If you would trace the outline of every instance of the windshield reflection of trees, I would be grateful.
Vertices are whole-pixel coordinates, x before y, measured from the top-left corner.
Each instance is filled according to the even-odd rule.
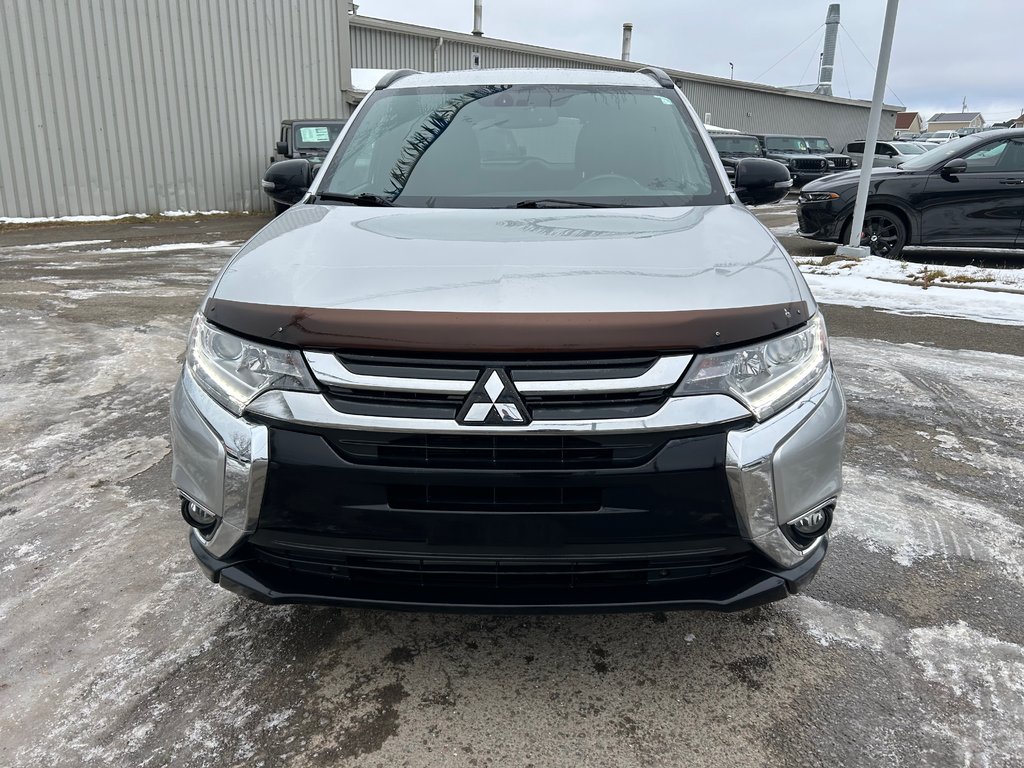
[[[425,116],[419,127],[412,131],[406,139],[398,158],[389,173],[390,183],[383,195],[392,202],[400,195],[406,186],[417,164],[430,147],[451,125],[461,110],[470,104],[488,96],[507,90],[512,86],[506,85],[487,85],[457,95]]]

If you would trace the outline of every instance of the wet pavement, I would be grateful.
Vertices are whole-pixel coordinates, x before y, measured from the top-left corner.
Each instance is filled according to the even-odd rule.
[[[487,617],[268,606],[248,602],[205,581],[192,561],[169,479],[168,396],[181,359],[190,318],[208,284],[237,244],[263,222],[254,216],[0,230],[0,693],[0,766],[635,766],[1021,766],[1024,749],[1024,417],[1024,329],[937,318],[908,318],[862,309],[824,307],[850,409],[845,489],[825,566],[804,595],[741,614],[683,613],[553,617]]]

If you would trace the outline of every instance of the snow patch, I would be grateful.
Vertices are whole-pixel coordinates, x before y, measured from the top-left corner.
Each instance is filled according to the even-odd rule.
[[[237,247],[242,241],[232,241],[218,240],[220,241],[205,242],[164,243],[148,246],[108,248],[99,249],[95,253],[107,254],[157,252],[182,251],[212,249]]]

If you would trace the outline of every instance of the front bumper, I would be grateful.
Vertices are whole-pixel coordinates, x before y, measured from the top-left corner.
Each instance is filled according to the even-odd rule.
[[[228,589],[268,603],[315,603],[409,609],[503,612],[551,612],[686,609],[736,610],[782,598],[806,585],[821,564],[827,544],[824,536],[805,549],[798,549],[783,532],[786,523],[839,496],[846,403],[831,370],[802,399],[763,424],[748,422],[671,438],[652,460],[626,469],[560,472],[419,471],[359,466],[340,454],[329,433],[312,427],[234,418],[214,402],[184,373],[172,397],[173,480],[181,494],[222,518],[210,536],[191,531],[191,547],[206,575]],[[433,508],[395,510],[392,492],[440,485],[487,489],[501,485],[535,490],[546,500],[554,487],[564,498],[601,489],[602,505],[546,514],[533,509],[489,514]]]
[[[848,207],[843,200],[836,201],[822,201],[800,202],[797,208],[798,230],[797,234],[803,237],[830,242],[841,242],[843,225],[849,215]],[[839,208],[835,203],[844,203],[843,207]]]

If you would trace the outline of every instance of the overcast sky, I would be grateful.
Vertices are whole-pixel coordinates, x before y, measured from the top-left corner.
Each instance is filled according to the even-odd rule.
[[[736,78],[782,86],[816,82],[828,0],[627,0],[484,0],[483,31],[486,36],[612,57],[620,55],[622,22],[633,22],[632,60],[726,78],[730,75],[729,61],[734,62]],[[1024,0],[901,0],[886,102],[922,112],[925,120],[938,111],[960,111],[965,96],[969,111],[980,111],[989,123],[1019,116],[1024,110]],[[842,22],[833,88],[836,95],[870,100],[885,5],[884,0],[847,0],[841,4]],[[357,0],[360,14],[467,32],[472,30],[473,0]]]

